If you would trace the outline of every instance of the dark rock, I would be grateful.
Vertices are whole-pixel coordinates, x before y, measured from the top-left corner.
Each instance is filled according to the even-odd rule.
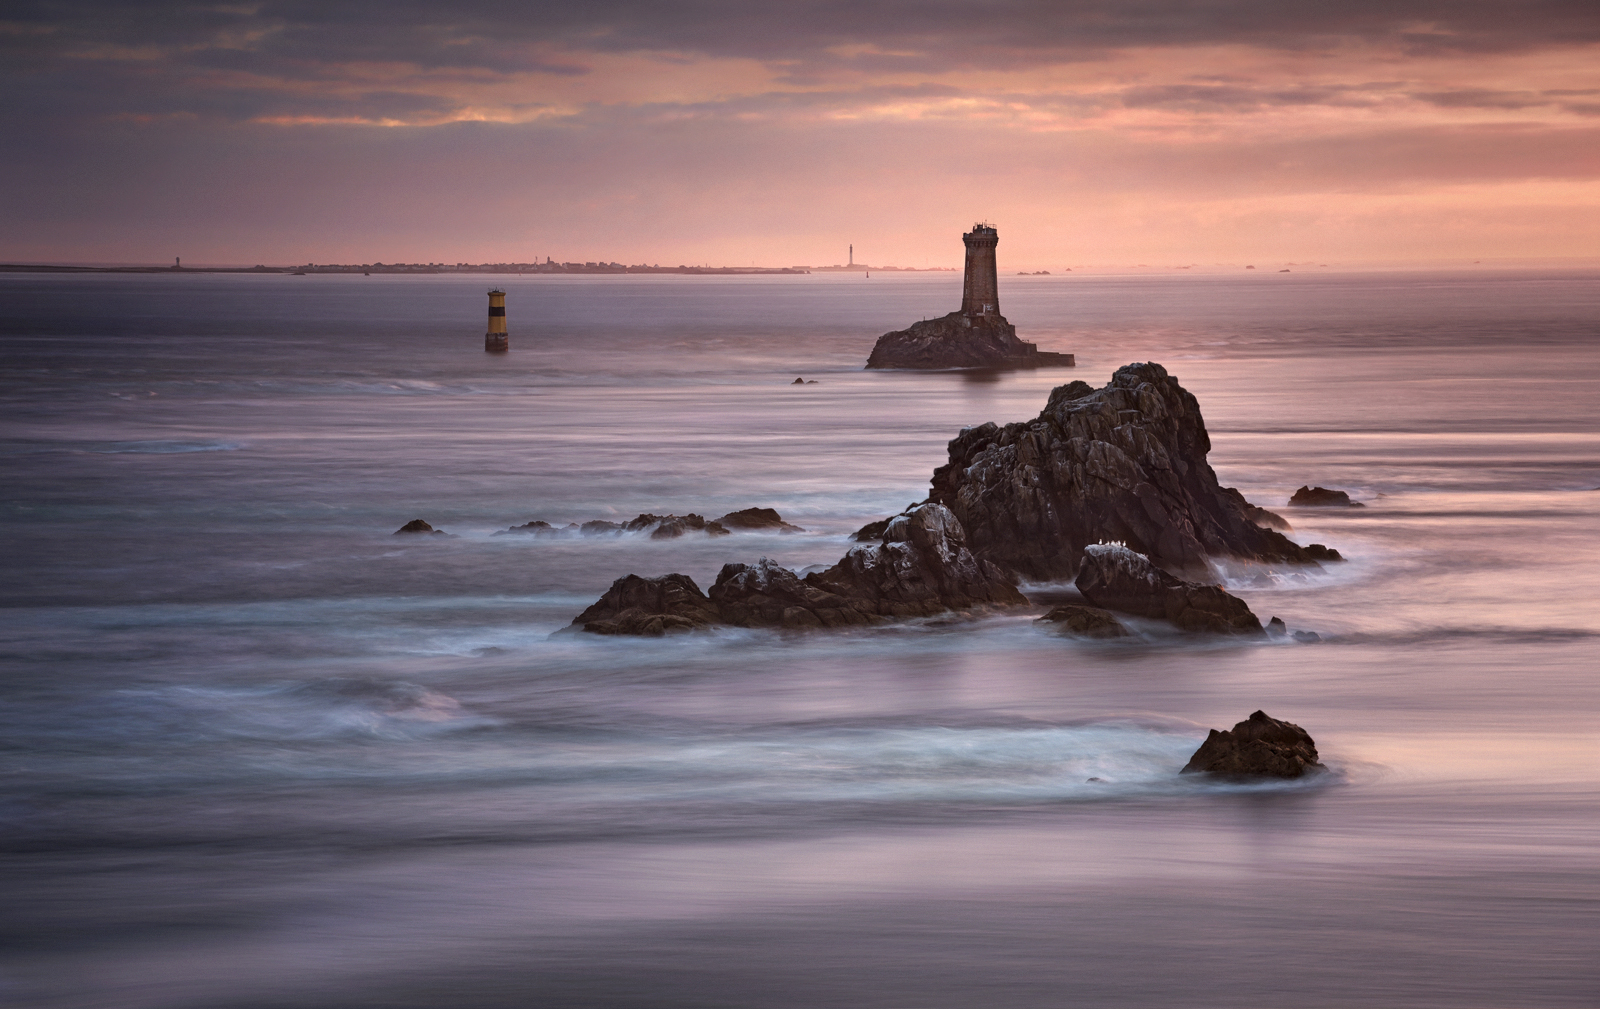
[[[892,519],[891,517],[868,523],[854,533],[851,538],[858,542],[879,542]]]
[[[709,593],[709,598],[717,605],[723,621],[736,626],[801,628],[826,626],[831,627],[868,624],[877,620],[876,613],[855,605],[853,601],[809,583],[790,570],[764,558],[752,565],[730,563],[724,566]]]
[[[616,580],[604,595],[575,619],[573,625],[596,634],[659,636],[672,631],[685,631],[708,626],[720,622],[717,610],[689,576],[673,573],[655,579],[629,575]]]
[[[993,564],[976,559],[967,548],[959,523],[943,505],[924,504],[890,520],[879,544],[855,546],[836,566],[803,577],[765,558],[754,564],[725,564],[709,594],[704,596],[686,575],[669,575],[662,579],[643,579],[631,575],[614,583],[610,591],[573,622],[592,632],[614,634],[650,634],[718,623],[750,627],[835,627],[873,623],[885,618],[930,616],[952,610],[1027,604],[1010,576]]]
[[[698,514],[691,513],[683,516],[668,515],[664,516],[642,515],[628,524],[628,529],[638,529],[647,528],[651,523],[643,520],[654,520],[655,527],[651,534],[651,539],[667,539],[680,537],[689,531],[702,531],[711,536],[729,535],[731,531],[715,521],[708,521]]]
[[[1107,610],[1092,607],[1070,604],[1064,604],[1056,607],[1038,620],[1058,625],[1075,636],[1098,639],[1127,637],[1133,634]]]
[[[1228,731],[1212,730],[1180,773],[1210,773],[1233,776],[1262,776],[1294,779],[1325,768],[1320,762],[1313,740],[1306,731],[1297,725],[1273,718],[1258,710]]]
[[[1023,605],[1027,601],[1015,587],[1015,578],[997,565],[977,558],[968,547],[962,525],[946,507],[927,502],[889,519],[879,545],[856,545],[832,568],[806,576],[807,583],[852,600],[852,606],[884,616],[927,616],[938,612],[990,605]]]
[[[782,532],[804,532],[802,528],[785,522],[775,509],[752,507],[729,513],[715,520],[715,523],[729,530],[757,530],[770,529]]]
[[[1288,505],[1292,507],[1365,507],[1360,502],[1352,502],[1347,492],[1320,487],[1301,486],[1289,499]]]
[[[795,385],[805,385],[805,381],[802,377],[797,377],[793,383],[790,384]]]
[[[1265,629],[1268,636],[1274,638],[1282,638],[1287,636],[1288,632],[1285,622],[1274,615],[1269,621]]]
[[[578,529],[579,534],[588,536],[605,535],[619,535],[625,528],[620,524],[603,520],[592,520],[583,523]]]
[[[1316,643],[1322,640],[1321,636],[1315,632],[1298,630],[1292,634],[1295,641],[1303,643]]]
[[[534,520],[519,526],[512,526],[505,530],[497,532],[493,535],[518,534],[523,534],[541,536],[553,536],[561,534],[563,531],[542,520]]]
[[[1307,551],[1278,532],[1260,527],[1252,517],[1252,507],[1237,490],[1221,487],[1206,459],[1210,444],[1197,401],[1156,363],[1126,365],[1115,373],[1109,385],[1097,390],[1080,381],[1056,388],[1038,419],[1000,427],[992,423],[964,430],[949,446],[949,462],[934,473],[930,498],[949,507],[966,530],[974,554],[1030,578],[1044,581],[1074,576],[1088,544],[1122,541],[1163,569],[1187,576],[1210,577],[1210,556],[1229,556],[1265,562],[1316,563]]]
[[[919,321],[905,330],[889,332],[879,338],[865,366],[869,369],[930,369],[1071,367],[1074,362],[1073,355],[1038,351],[1036,345],[1017,339],[1014,327],[998,314],[972,315],[957,311],[937,319]]]
[[[1246,515],[1253,522],[1259,526],[1275,529],[1281,532],[1289,532],[1293,530],[1290,523],[1280,515],[1261,507],[1247,504]]]
[[[412,534],[448,535],[442,530],[434,529],[429,523],[421,519],[416,519],[407,523],[397,530],[393,535]]]
[[[1321,544],[1313,543],[1305,547],[1306,553],[1316,561],[1327,561],[1334,562],[1343,561],[1343,557],[1337,550]]]
[[[1241,600],[1217,586],[1183,581],[1155,566],[1148,558],[1120,544],[1093,544],[1087,548],[1075,585],[1091,603],[1119,612],[1166,620],[1185,631],[1259,636],[1264,632],[1258,619]]]

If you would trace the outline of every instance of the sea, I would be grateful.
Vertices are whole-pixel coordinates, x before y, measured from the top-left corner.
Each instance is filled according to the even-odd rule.
[[[1025,340],[1076,355],[1077,368],[996,374],[864,372],[875,337],[959,304],[958,273],[753,276],[0,275],[0,1004],[21,1009],[248,1009],[460,1007],[1585,1007],[1600,996],[1600,271],[1477,267],[1453,271],[1068,274],[1001,278],[1001,308]],[[836,631],[726,630],[661,638],[609,638],[564,630],[618,577],[683,572],[707,589],[724,563],[768,557],[802,571],[833,564],[859,526],[917,503],[962,427],[1033,419],[1054,385],[1159,361],[1200,401],[1219,478],[1346,558],[1338,565],[1231,572],[1232,592],[1320,641],[1198,639],[1148,626],[1132,641],[1075,641],[1034,620],[1070,585],[1024,585],[1035,607]],[[1202,739],[1259,709],[1307,729],[1329,770],[1296,782],[1220,783],[1177,774]],[[768,506],[805,531],[677,538],[496,535],[514,525],[691,513],[707,516]],[[487,288],[506,289],[511,352],[483,353]],[[1283,508],[1302,484],[1348,490],[1361,508]],[[419,517],[447,535],[394,536]]]

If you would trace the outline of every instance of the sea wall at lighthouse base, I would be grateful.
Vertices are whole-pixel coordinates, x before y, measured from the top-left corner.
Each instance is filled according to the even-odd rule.
[[[1047,367],[1071,367],[1075,365],[1074,355],[1039,351],[1035,344],[1018,339],[1014,327],[999,315],[969,316],[958,311],[937,319],[920,321],[904,330],[885,333],[877,342],[866,365],[867,369],[1025,369]]]
[[[485,337],[485,351],[493,353],[507,352],[509,348],[508,334],[502,333],[488,333]]]

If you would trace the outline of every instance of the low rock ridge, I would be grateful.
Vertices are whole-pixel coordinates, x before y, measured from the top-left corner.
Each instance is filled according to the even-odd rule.
[[[878,339],[865,366],[869,369],[913,369],[922,370],[995,368],[1018,369],[1074,366],[1074,355],[1039,351],[1036,345],[1019,339],[1013,326],[1001,315],[970,315],[957,311],[936,319],[920,321],[903,330],[886,333]]]
[[[964,531],[947,508],[926,503],[890,520],[878,544],[853,547],[840,561],[828,569],[803,576],[764,557],[754,564],[725,564],[709,592],[703,594],[690,577],[677,573],[653,579],[630,575],[616,581],[602,598],[575,619],[572,626],[595,633],[656,635],[714,625],[799,628],[863,625],[890,618],[925,617],[955,610],[1027,604],[1011,577],[996,565],[975,558],[966,545]]]
[[[1155,566],[1149,558],[1120,544],[1093,544],[1087,547],[1075,584],[1088,601],[1107,610],[1167,621],[1184,631],[1264,637],[1262,624],[1245,603],[1218,586],[1184,581]]]
[[[521,534],[548,537],[599,536],[619,536],[625,533],[649,531],[651,539],[669,539],[681,537],[689,532],[702,532],[710,536],[727,535],[734,531],[770,530],[786,533],[805,532],[802,528],[784,521],[775,509],[754,507],[730,513],[714,520],[708,520],[699,514],[673,515],[642,514],[622,523],[600,520],[557,526],[541,520],[536,520],[498,532],[493,535]]]
[[[1320,761],[1314,742],[1308,733],[1298,725],[1270,717],[1264,711],[1258,710],[1229,730],[1212,730],[1180,773],[1210,773],[1224,776],[1296,778],[1327,769]]]
[[[1313,487],[1304,485],[1295,491],[1287,503],[1291,507],[1365,507],[1362,503],[1352,501],[1347,491],[1319,487]]]
[[[1054,389],[1037,419],[1001,426],[991,423],[967,429],[949,443],[949,462],[935,471],[929,499],[948,506],[965,528],[974,554],[1033,580],[1073,578],[1089,544],[1121,541],[1165,570],[1188,577],[1213,578],[1212,557],[1312,565],[1337,555],[1322,546],[1302,547],[1267,525],[1275,517],[1250,504],[1237,490],[1221,487],[1206,459],[1211,444],[1196,399],[1157,363],[1134,363],[1118,369],[1108,384],[1098,390],[1079,380]]]

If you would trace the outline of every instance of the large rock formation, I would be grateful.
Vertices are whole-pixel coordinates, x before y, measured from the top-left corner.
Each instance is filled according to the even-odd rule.
[[[802,528],[784,521],[776,510],[771,508],[751,507],[726,514],[715,520],[714,524],[729,530],[775,530],[781,532],[805,532]]]
[[[1157,363],[1124,365],[1101,390],[1079,381],[1055,389],[1037,419],[1001,427],[991,423],[965,430],[949,444],[949,462],[934,473],[930,499],[946,505],[961,521],[975,555],[1040,581],[1074,576],[1087,546],[1097,542],[1121,541],[1168,571],[1193,577],[1210,577],[1210,557],[1234,557],[1260,561],[1315,564],[1313,555],[1278,532],[1257,525],[1258,514],[1237,490],[1221,487],[1206,459],[1210,444],[1197,400]]]
[[[960,525],[945,507],[926,503],[890,520],[879,544],[853,547],[834,567],[803,577],[764,558],[754,564],[725,564],[709,593],[702,595],[692,579],[678,573],[650,580],[631,575],[615,582],[606,595],[573,621],[584,630],[608,634],[657,634],[718,624],[748,627],[835,627],[873,623],[885,618],[926,616],[983,606],[1026,604],[1010,576],[993,564],[976,559],[967,548]]]
[[[1185,631],[1258,636],[1265,635],[1261,623],[1244,602],[1216,586],[1183,581],[1153,565],[1147,557],[1119,544],[1094,544],[1087,547],[1075,584],[1087,600],[1105,609],[1168,621]]]
[[[998,314],[973,316],[957,311],[936,319],[920,321],[903,330],[886,333],[878,339],[867,362],[867,369],[916,369],[1007,368],[1018,369],[1073,366],[1074,355],[1038,351],[1036,345],[1019,339],[1013,326]]]
[[[1210,773],[1234,776],[1262,776],[1294,779],[1309,773],[1324,770],[1312,739],[1304,729],[1292,723],[1272,718],[1258,710],[1229,730],[1220,731],[1213,729],[1180,773]]]

